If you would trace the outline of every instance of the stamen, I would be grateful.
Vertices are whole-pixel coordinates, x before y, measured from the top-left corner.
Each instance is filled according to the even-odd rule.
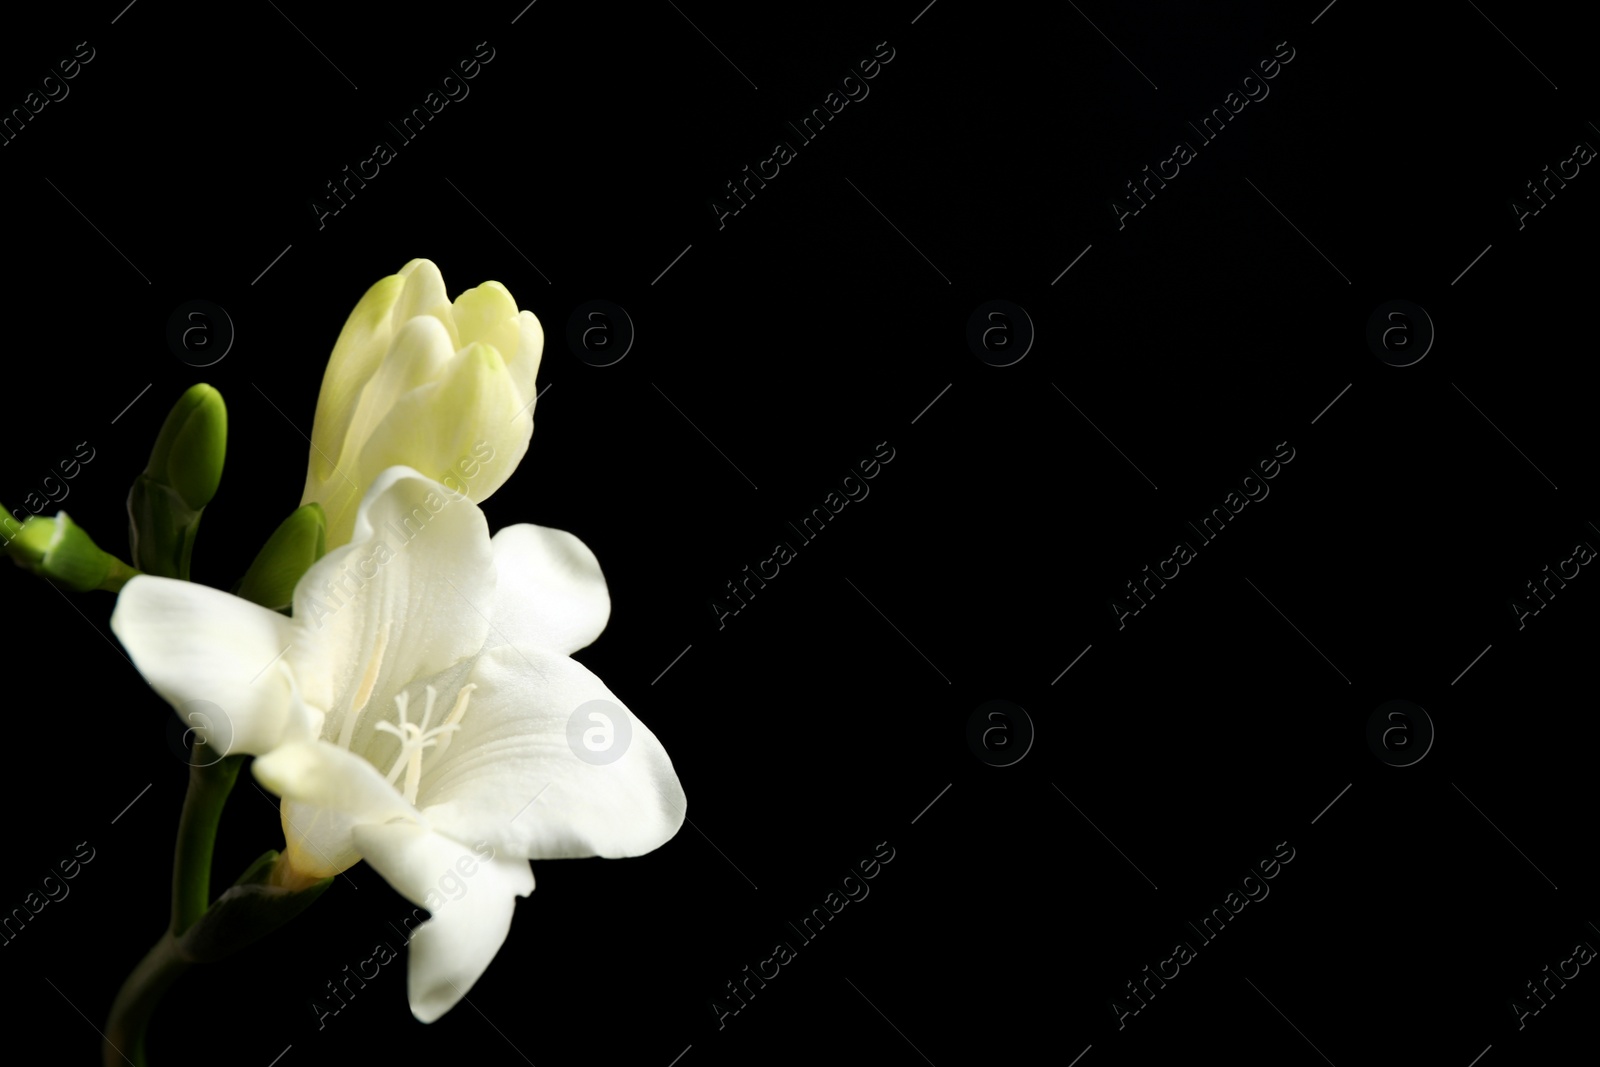
[[[344,717],[339,740],[340,747],[348,750],[358,719],[370,700],[382,664],[390,629],[390,623],[386,620],[379,632],[375,651],[368,664],[351,709]]]
[[[452,708],[440,729],[448,729],[439,741],[435,755],[441,755],[448,747],[451,740],[451,735],[466,711],[471,694],[477,687],[476,683],[467,683],[459,692]]]
[[[404,797],[408,803],[415,803],[421,773],[422,749],[433,743],[425,741],[416,745],[412,750],[406,770],[406,780],[404,792]]]
[[[399,756],[385,779],[391,784],[395,782],[409,750],[409,729],[415,729],[407,720],[407,709],[409,701],[409,695],[403,692],[396,695],[395,702],[399,712],[399,725],[384,721],[377,724],[376,730],[391,734],[400,742],[401,748]]]
[[[426,703],[422,720],[420,726],[421,731],[426,734],[435,704],[437,694],[434,686],[430,685],[425,687]]]
[[[408,722],[409,695],[403,692],[396,695],[395,702],[399,712],[399,723],[379,722],[376,730],[395,736],[400,744],[400,750],[386,777],[388,784],[395,785],[403,769],[405,773],[404,797],[408,803],[415,803],[421,777],[423,753],[425,749],[437,746],[442,749],[448,742],[452,733],[460,728],[457,721],[464,712],[468,693],[476,686],[468,685],[459,697],[446,722],[430,730],[428,726],[438,695],[433,685],[425,687],[426,703],[421,724]]]

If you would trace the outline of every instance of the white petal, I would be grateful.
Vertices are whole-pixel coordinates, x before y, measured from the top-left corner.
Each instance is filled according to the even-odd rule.
[[[685,818],[686,798],[670,759],[658,739],[586,668],[565,656],[543,650],[505,646],[485,652],[469,677],[478,686],[446,752],[424,766],[417,804],[432,825],[460,840],[486,840],[504,854],[539,859],[630,856],[650,852],[674,836]],[[610,721],[610,744],[619,746],[625,729],[631,736],[611,763],[581,759],[569,741],[569,723],[578,709],[578,746],[587,730],[596,746],[606,747],[605,720],[589,718],[596,711]]]
[[[476,850],[413,822],[358,827],[354,835],[365,860],[411,903],[428,908],[433,916],[413,933],[409,943],[408,990],[413,1015],[421,1022],[432,1023],[457,1003],[485,971],[508,934],[516,897],[529,895],[535,886],[532,871],[526,859],[498,856],[486,845]]]
[[[351,867],[362,855],[352,833],[358,826],[397,818],[416,819],[417,813],[375,767],[364,759],[331,743],[321,741],[286,745],[258,757],[251,766],[257,780],[284,800],[281,811],[289,859],[295,868],[314,877],[325,877]]]
[[[146,680],[192,726],[204,727],[205,743],[227,753],[256,754],[267,751],[286,740],[306,740],[316,735],[318,712],[305,706],[293,687],[283,660],[296,638],[296,626],[282,615],[216,589],[173,579],[140,575],[130,580],[120,593],[109,624]]]
[[[492,539],[497,580],[489,647],[505,644],[545,649],[567,655],[593,643],[608,622],[611,606],[606,582],[594,553],[577,537],[565,531],[526,524],[502,528]]]
[[[365,748],[362,738],[379,719],[394,717],[389,704],[395,692],[417,678],[436,674],[479,652],[489,631],[488,615],[494,601],[493,553],[483,513],[469,500],[407,468],[396,467],[382,473],[365,496],[351,543],[329,553],[312,566],[295,590],[294,617],[309,635],[293,664],[298,679],[325,678],[323,697],[330,713],[322,736],[338,738],[345,710],[354,706],[373,663],[382,663],[368,691],[372,706],[363,716],[354,750]]]

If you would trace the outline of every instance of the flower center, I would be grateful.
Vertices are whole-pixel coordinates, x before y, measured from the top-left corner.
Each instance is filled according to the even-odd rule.
[[[433,747],[437,756],[445,751],[467,708],[475,683],[468,683],[459,690],[451,710],[440,725],[429,729],[437,698],[437,690],[432,684],[425,687],[425,706],[420,723],[411,723],[408,718],[410,696],[403,691],[395,696],[399,724],[386,721],[377,723],[376,730],[396,736],[401,748],[385,779],[394,785],[404,771],[403,795],[408,803],[415,803],[422,772],[424,751]],[[379,634],[374,655],[367,667],[350,710],[344,717],[338,741],[339,746],[349,751],[357,722],[370,700],[382,662],[389,634],[387,622]]]
[[[387,782],[395,784],[403,769],[405,776],[403,795],[408,803],[415,803],[421,776],[424,750],[437,746],[440,751],[447,747],[452,733],[460,728],[459,721],[464,714],[475,684],[469,683],[459,691],[454,705],[443,723],[429,730],[437,696],[436,688],[431,685],[425,687],[425,706],[420,724],[408,721],[409,694],[400,693],[394,699],[400,715],[398,725],[384,720],[375,726],[378,731],[391,734],[399,740],[401,749],[387,775]]]

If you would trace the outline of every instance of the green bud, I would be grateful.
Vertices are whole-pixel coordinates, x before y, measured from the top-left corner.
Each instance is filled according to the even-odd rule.
[[[130,546],[134,564],[146,573],[188,580],[195,534],[202,510],[213,498],[220,481],[226,448],[226,409],[219,391],[201,382],[186,391],[165,420],[144,472],[137,478],[129,494]]]
[[[311,502],[297,509],[279,525],[257,556],[235,590],[236,595],[259,605],[275,610],[283,610],[292,604],[294,589],[303,575],[326,552],[326,519],[322,506]]]
[[[187,508],[197,511],[209,504],[217,490],[222,472],[226,448],[227,424],[226,408],[220,393],[208,384],[198,383],[187,390],[173,408],[162,426],[145,471],[146,475],[173,488]]]
[[[78,592],[94,590],[117,591],[138,571],[100,549],[88,534],[63,511],[54,518],[32,516],[21,524],[15,535],[5,544],[5,550],[19,566],[49,580],[58,586]]]

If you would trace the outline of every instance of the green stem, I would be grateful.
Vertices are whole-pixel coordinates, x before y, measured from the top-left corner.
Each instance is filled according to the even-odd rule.
[[[177,845],[174,857],[171,932],[173,936],[181,936],[206,910],[210,903],[209,887],[214,843],[224,804],[234,784],[245,756],[228,756],[207,766],[192,763],[189,787],[180,820]]]
[[[103,591],[118,592],[133,577],[144,573],[109,553],[111,565],[107,575],[98,588]]]
[[[103,1061],[109,1067],[126,1062],[146,1067],[144,1043],[147,1027],[166,990],[193,962],[182,951],[179,939],[205,912],[210,903],[210,877],[215,838],[223,808],[246,756],[229,756],[209,765],[191,764],[190,782],[181,815],[174,857],[171,915],[168,930],[125,980],[114,1001],[106,1028]]]
[[[107,1025],[102,1051],[104,1067],[118,1067],[127,1062],[137,1067],[146,1067],[147,1062],[144,1045],[146,1028],[162,996],[172,984],[192,963],[182,955],[178,942],[169,929],[130,974],[116,996]]]

